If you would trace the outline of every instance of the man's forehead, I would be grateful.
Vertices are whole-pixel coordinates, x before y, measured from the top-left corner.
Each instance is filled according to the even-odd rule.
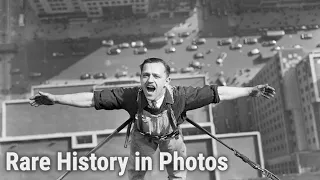
[[[149,63],[145,64],[142,70],[143,72],[147,72],[151,71],[149,72],[160,73],[165,73],[166,70],[164,65],[161,63]]]

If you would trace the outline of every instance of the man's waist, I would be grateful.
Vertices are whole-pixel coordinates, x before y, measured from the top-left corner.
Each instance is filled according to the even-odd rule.
[[[144,136],[152,139],[161,140],[165,140],[178,137],[180,133],[180,129],[178,127],[175,131],[174,129],[173,131],[166,134],[162,133],[164,134],[150,134],[152,133],[142,131],[138,129],[136,129],[138,133]]]

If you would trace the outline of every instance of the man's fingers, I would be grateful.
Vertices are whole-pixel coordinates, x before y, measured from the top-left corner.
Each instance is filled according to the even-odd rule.
[[[270,99],[270,97],[266,96],[268,95],[262,94],[262,96],[268,99]]]
[[[269,86],[270,87],[266,87],[266,91],[271,91],[275,92],[275,89],[274,88]]]
[[[277,94],[275,92],[275,90],[270,89],[266,89],[265,92],[273,94]]]

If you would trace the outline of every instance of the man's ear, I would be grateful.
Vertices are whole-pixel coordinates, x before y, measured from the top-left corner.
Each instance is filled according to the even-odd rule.
[[[167,77],[166,81],[166,85],[169,85],[170,81],[171,83],[171,78],[169,77]]]

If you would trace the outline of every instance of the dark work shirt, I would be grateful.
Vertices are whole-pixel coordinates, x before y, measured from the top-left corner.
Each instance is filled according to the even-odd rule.
[[[202,87],[195,87],[175,86],[173,93],[174,100],[172,99],[170,94],[168,91],[165,93],[165,97],[159,111],[161,111],[166,107],[166,103],[170,103],[174,112],[175,117],[176,117],[178,122],[180,121],[181,115],[184,112],[191,110],[197,109],[212,103],[219,103],[220,99],[218,94],[217,85],[206,85]],[[95,91],[94,94],[95,109],[98,110],[104,109],[105,110],[123,109],[127,111],[131,117],[134,117],[138,110],[138,105],[137,98],[138,92],[140,87],[123,88],[119,88],[111,89],[105,89],[101,91]],[[142,101],[141,103],[143,108],[153,114],[158,114],[159,112],[152,110],[148,107],[148,103],[143,91],[141,93],[142,97]]]

